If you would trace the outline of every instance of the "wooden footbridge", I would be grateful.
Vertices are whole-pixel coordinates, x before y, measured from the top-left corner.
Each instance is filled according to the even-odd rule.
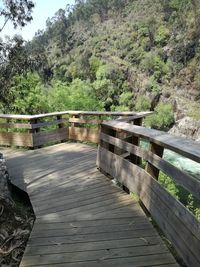
[[[12,183],[28,193],[36,216],[36,220],[20,266],[78,267],[115,266],[151,266],[174,267],[179,266],[146,213],[148,211],[159,227],[174,246],[179,255],[189,267],[200,267],[200,223],[192,213],[162,187],[158,180],[159,171],[164,172],[176,182],[200,200],[200,181],[183,171],[175,167],[162,158],[164,149],[170,149],[196,162],[200,162],[200,143],[174,137],[162,132],[148,129],[141,126],[142,120],[149,113],[110,113],[76,112],[64,112],[33,116],[0,115],[1,120],[0,145],[39,148],[32,150],[3,147],[1,149],[6,159]],[[140,148],[140,139],[150,142],[148,150]],[[81,143],[76,141],[89,141],[99,144],[98,148]],[[128,191],[136,193],[139,197],[141,205],[130,195]],[[63,143],[53,144],[60,141]]]

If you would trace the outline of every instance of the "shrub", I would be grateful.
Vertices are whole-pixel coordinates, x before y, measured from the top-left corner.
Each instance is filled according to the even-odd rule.
[[[166,26],[162,25],[160,25],[156,32],[155,37],[155,42],[160,45],[162,46],[166,45],[167,41],[170,36],[170,34],[169,30]]]
[[[159,79],[164,75],[168,74],[169,70],[170,72],[168,64],[166,64],[156,52],[150,52],[145,54],[143,61],[142,59],[141,65],[142,69],[146,71],[148,74],[153,75],[157,79]]]
[[[53,87],[50,93],[49,94],[47,101],[48,101],[52,111],[59,111],[71,109],[78,110],[101,110],[103,109],[103,105],[101,101],[98,101],[94,94],[92,86],[89,81],[83,81],[79,79],[74,79],[71,84],[64,83],[59,81],[54,81],[52,87]]]
[[[133,93],[131,92],[124,92],[120,95],[119,100],[119,104],[125,106],[129,106],[127,107],[131,106],[133,99]]]
[[[136,106],[135,104],[135,109],[138,111],[144,111],[149,110],[151,106],[151,102],[149,98],[150,97],[144,96],[139,96],[137,99]]]
[[[167,104],[161,103],[155,108],[156,113],[151,116],[150,116],[145,119],[145,123],[146,125],[156,129],[167,130],[174,122],[174,113],[171,104]]]
[[[159,178],[158,180],[160,184],[162,184],[163,187],[170,193],[178,199],[179,199],[179,189],[176,185],[174,181],[168,176],[165,173],[161,172],[159,174]]]
[[[11,97],[13,100],[11,105],[11,109],[10,111],[15,113],[22,114],[36,114],[46,112],[48,111],[48,105],[44,92],[44,88],[42,85],[40,78],[38,74],[29,72],[25,75],[19,75],[15,76],[13,80],[13,84],[11,88]]]
[[[161,88],[157,81],[155,80],[154,76],[151,76],[149,79],[149,80],[146,86],[147,91],[152,92],[158,94],[161,92]]]

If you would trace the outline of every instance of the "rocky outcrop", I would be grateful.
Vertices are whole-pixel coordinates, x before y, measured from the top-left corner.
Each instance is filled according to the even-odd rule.
[[[17,195],[15,191],[15,197],[13,197],[12,190],[12,186],[10,182],[8,173],[5,161],[2,154],[0,154],[0,266],[10,266],[15,267],[19,266],[20,261],[22,257],[25,247],[33,225],[34,219],[34,214],[21,202],[20,196]],[[17,201],[14,200],[17,196]]]
[[[170,129],[169,133],[177,136],[181,136],[187,138],[194,139],[192,140],[200,141],[200,121],[196,121],[189,117],[184,117],[176,122],[174,126]]]
[[[5,159],[3,158],[3,154],[0,153],[0,203],[1,205],[1,201],[4,200],[10,202],[12,202],[11,195],[9,187],[10,182],[8,173],[7,168],[5,163]]]

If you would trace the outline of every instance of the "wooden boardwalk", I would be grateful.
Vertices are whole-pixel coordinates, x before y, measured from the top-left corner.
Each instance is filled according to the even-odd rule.
[[[96,157],[96,149],[83,144],[64,143],[32,151],[5,149],[1,149],[5,156],[12,181],[16,185],[28,192],[36,216],[36,220],[23,258],[20,267],[26,266],[75,267],[118,266],[122,267],[131,266],[147,266],[178,267],[177,263],[144,213],[139,204],[102,174],[97,169],[95,165]]]

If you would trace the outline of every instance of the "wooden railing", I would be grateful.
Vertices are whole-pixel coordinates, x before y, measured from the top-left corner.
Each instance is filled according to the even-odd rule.
[[[118,118],[123,118],[123,120],[127,120],[127,119],[137,125],[141,125],[143,118],[152,112],[143,112],[139,113],[133,112],[101,112],[67,111],[59,112],[36,115],[16,115],[0,114],[0,145],[13,146],[18,146],[35,148],[52,143],[69,140],[90,141],[96,143],[99,141],[99,135],[100,125],[103,121]]]
[[[169,162],[163,159],[163,152],[166,148],[196,162],[200,163],[200,143],[180,138],[174,137],[166,133],[138,126],[131,125],[127,123],[118,121],[110,121],[102,124],[102,128],[100,136],[100,143],[98,150],[97,165],[102,171],[117,179],[123,186],[133,192],[137,193],[141,201],[156,222],[174,246],[178,253],[189,267],[195,267],[200,266],[200,223],[196,217],[182,204],[164,188],[158,180],[160,170],[170,177],[179,185],[189,192],[198,199],[200,200],[200,181],[194,177],[170,164]],[[149,150],[142,149],[139,145],[140,139],[144,139],[149,142]]]

